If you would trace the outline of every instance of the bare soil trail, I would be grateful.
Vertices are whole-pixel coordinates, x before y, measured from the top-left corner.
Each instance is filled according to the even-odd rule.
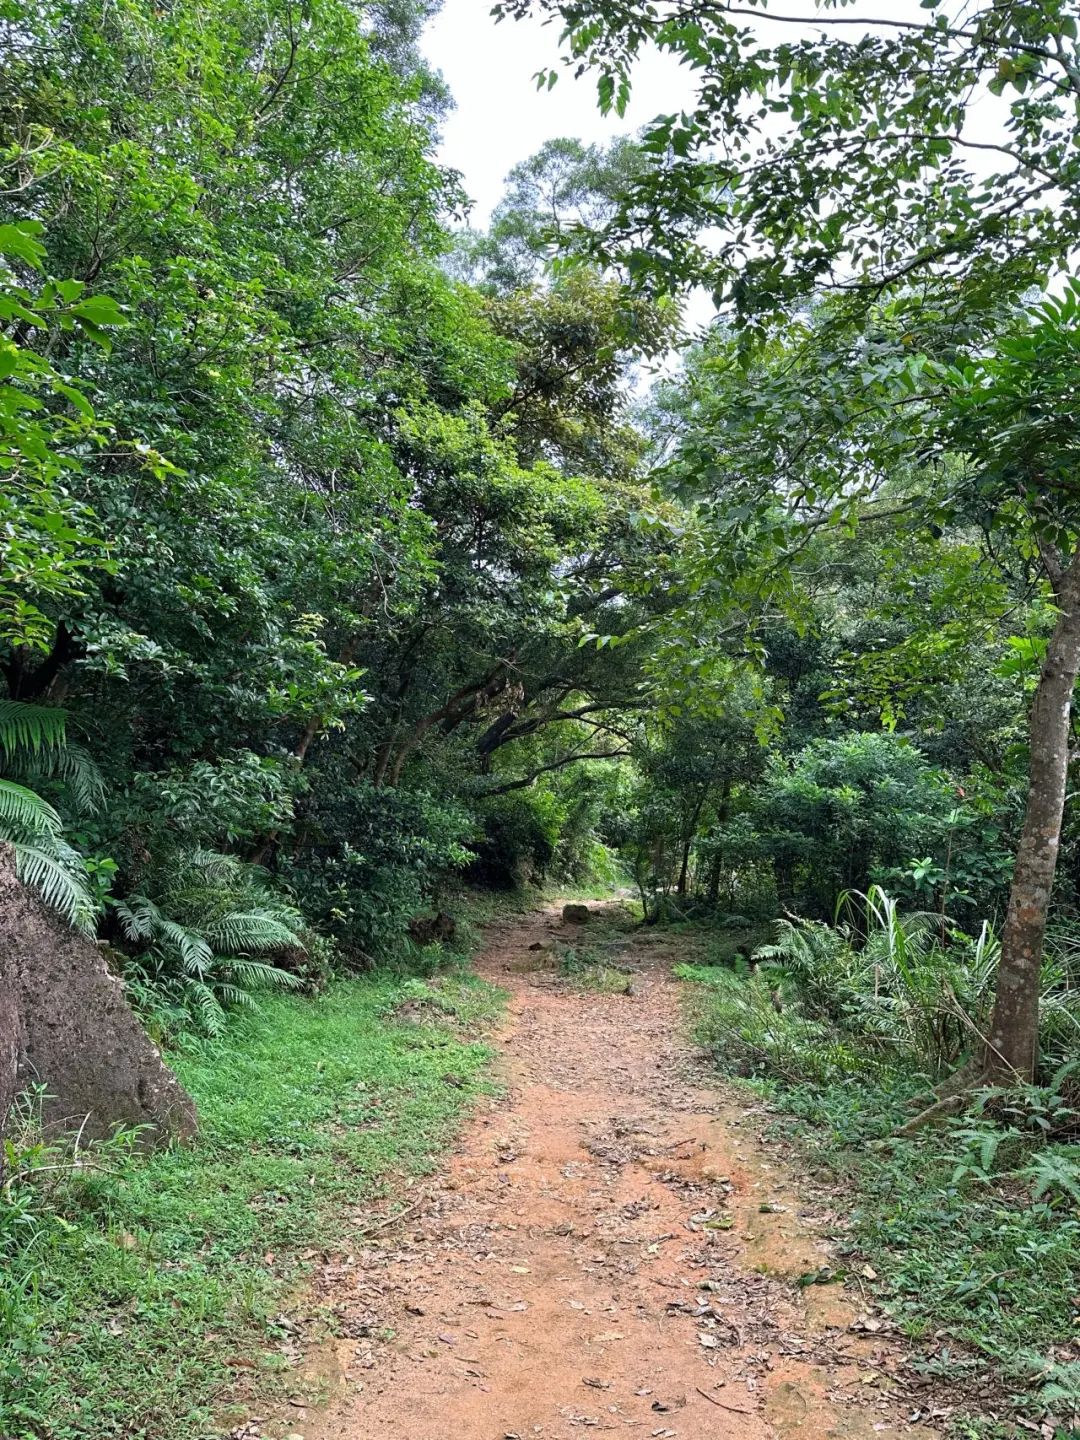
[[[510,991],[509,1023],[498,1040],[505,1094],[477,1114],[445,1172],[424,1184],[424,1198],[405,1219],[364,1241],[368,1248],[320,1273],[317,1299],[337,1316],[329,1402],[294,1422],[306,1440],[573,1440],[591,1429],[673,1440],[762,1440],[798,1436],[859,1440],[906,1435],[919,1408],[901,1375],[900,1353],[857,1297],[835,1285],[799,1288],[795,1278],[829,1262],[819,1233],[830,1217],[807,1209],[778,1158],[756,1138],[747,1103],[726,1100],[690,1051],[682,1027],[677,983],[669,975],[683,942],[648,931],[618,933],[614,910],[595,916],[586,930],[563,924],[557,908],[490,928],[479,971]],[[559,976],[544,946],[581,943],[602,935],[634,973],[630,995],[585,992]]]

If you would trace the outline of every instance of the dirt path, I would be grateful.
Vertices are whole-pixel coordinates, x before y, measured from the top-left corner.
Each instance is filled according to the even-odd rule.
[[[836,1284],[800,1290],[793,1278],[828,1263],[815,1224],[738,1106],[723,1103],[694,1066],[680,1031],[677,986],[668,976],[676,941],[636,931],[618,958],[634,967],[630,996],[583,992],[557,977],[538,944],[575,939],[554,910],[493,929],[478,968],[511,992],[510,1022],[499,1042],[507,1094],[476,1117],[446,1173],[429,1183],[415,1213],[345,1265],[323,1271],[320,1300],[338,1316],[330,1403],[293,1421],[305,1440],[571,1440],[588,1429],[691,1440],[764,1440],[792,1435],[859,1440],[908,1434],[912,1401],[894,1393],[895,1352],[882,1336],[859,1331],[861,1307]]]

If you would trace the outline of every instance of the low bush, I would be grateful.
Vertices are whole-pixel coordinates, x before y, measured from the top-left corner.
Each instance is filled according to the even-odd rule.
[[[466,844],[475,831],[474,821],[464,808],[419,791],[376,787],[363,781],[333,790],[329,776],[315,782],[325,788],[316,797],[322,818],[288,854],[277,857],[277,875],[292,893],[303,896],[304,913],[312,925],[335,941],[345,962],[359,968],[386,961],[403,954],[409,920],[425,909],[437,891],[472,858]]]
[[[479,816],[481,832],[473,844],[474,857],[469,869],[469,877],[475,883],[506,891],[543,882],[553,864],[566,808],[551,790],[537,787],[529,790],[519,790],[485,801]]]
[[[227,1007],[252,1007],[254,992],[272,989],[298,989],[317,969],[309,963],[309,951],[319,955],[318,941],[309,933],[301,915],[268,888],[261,873],[231,856],[204,851],[174,853],[172,864],[155,898],[140,894],[109,902],[126,953],[122,962],[130,997],[153,1031],[161,1036],[189,1028],[216,1036],[224,1030]]]

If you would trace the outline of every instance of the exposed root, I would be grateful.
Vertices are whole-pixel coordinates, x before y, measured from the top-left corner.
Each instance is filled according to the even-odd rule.
[[[936,1098],[917,1113],[909,1120],[891,1132],[894,1138],[910,1137],[930,1125],[949,1115],[957,1113],[965,1108],[972,1093],[991,1083],[992,1078],[984,1058],[980,1056],[971,1059],[938,1085],[933,1092]]]
[[[935,1087],[935,1093],[940,1101],[953,1096],[964,1095],[989,1083],[989,1071],[984,1057],[980,1055],[970,1059]]]
[[[899,1138],[909,1137],[945,1116],[956,1113],[963,1109],[967,1101],[966,1095],[962,1093],[944,1097],[927,1106],[909,1120],[891,1132],[892,1137]]]

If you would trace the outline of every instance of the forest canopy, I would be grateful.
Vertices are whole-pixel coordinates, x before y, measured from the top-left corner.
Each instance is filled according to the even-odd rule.
[[[604,147],[557,139],[518,166],[487,230],[453,227],[467,209],[459,179],[433,159],[447,94],[416,47],[425,8],[219,1],[110,7],[71,2],[9,7],[3,22],[3,500],[4,822],[25,874],[75,921],[107,938],[157,1025],[218,1025],[246,987],[380,961],[407,943],[408,922],[462,877],[501,885],[629,867],[650,915],[673,903],[831,918],[842,895],[878,884],[965,929],[1004,924],[1005,973],[1028,974],[1024,1016],[1000,1014],[986,1061],[1034,1071],[1038,971],[1069,758],[1067,727],[1026,723],[1062,713],[1080,652],[1070,624],[1075,550],[1076,291],[1060,278],[1073,244],[1074,35],[1031,6],[851,29],[823,10],[818,34],[757,31],[746,8],[538,4],[564,22],[568,64],[597,72],[601,107],[624,107],[643,46],[673,50],[695,80],[697,105]],[[959,80],[1000,97],[1002,144],[973,139]],[[680,328],[680,299],[691,284],[715,291],[718,318],[696,338]],[[279,926],[223,947],[211,931],[222,911]],[[1067,815],[1055,885],[1067,910],[1076,870]],[[1016,847],[1027,898],[1007,909]]]

